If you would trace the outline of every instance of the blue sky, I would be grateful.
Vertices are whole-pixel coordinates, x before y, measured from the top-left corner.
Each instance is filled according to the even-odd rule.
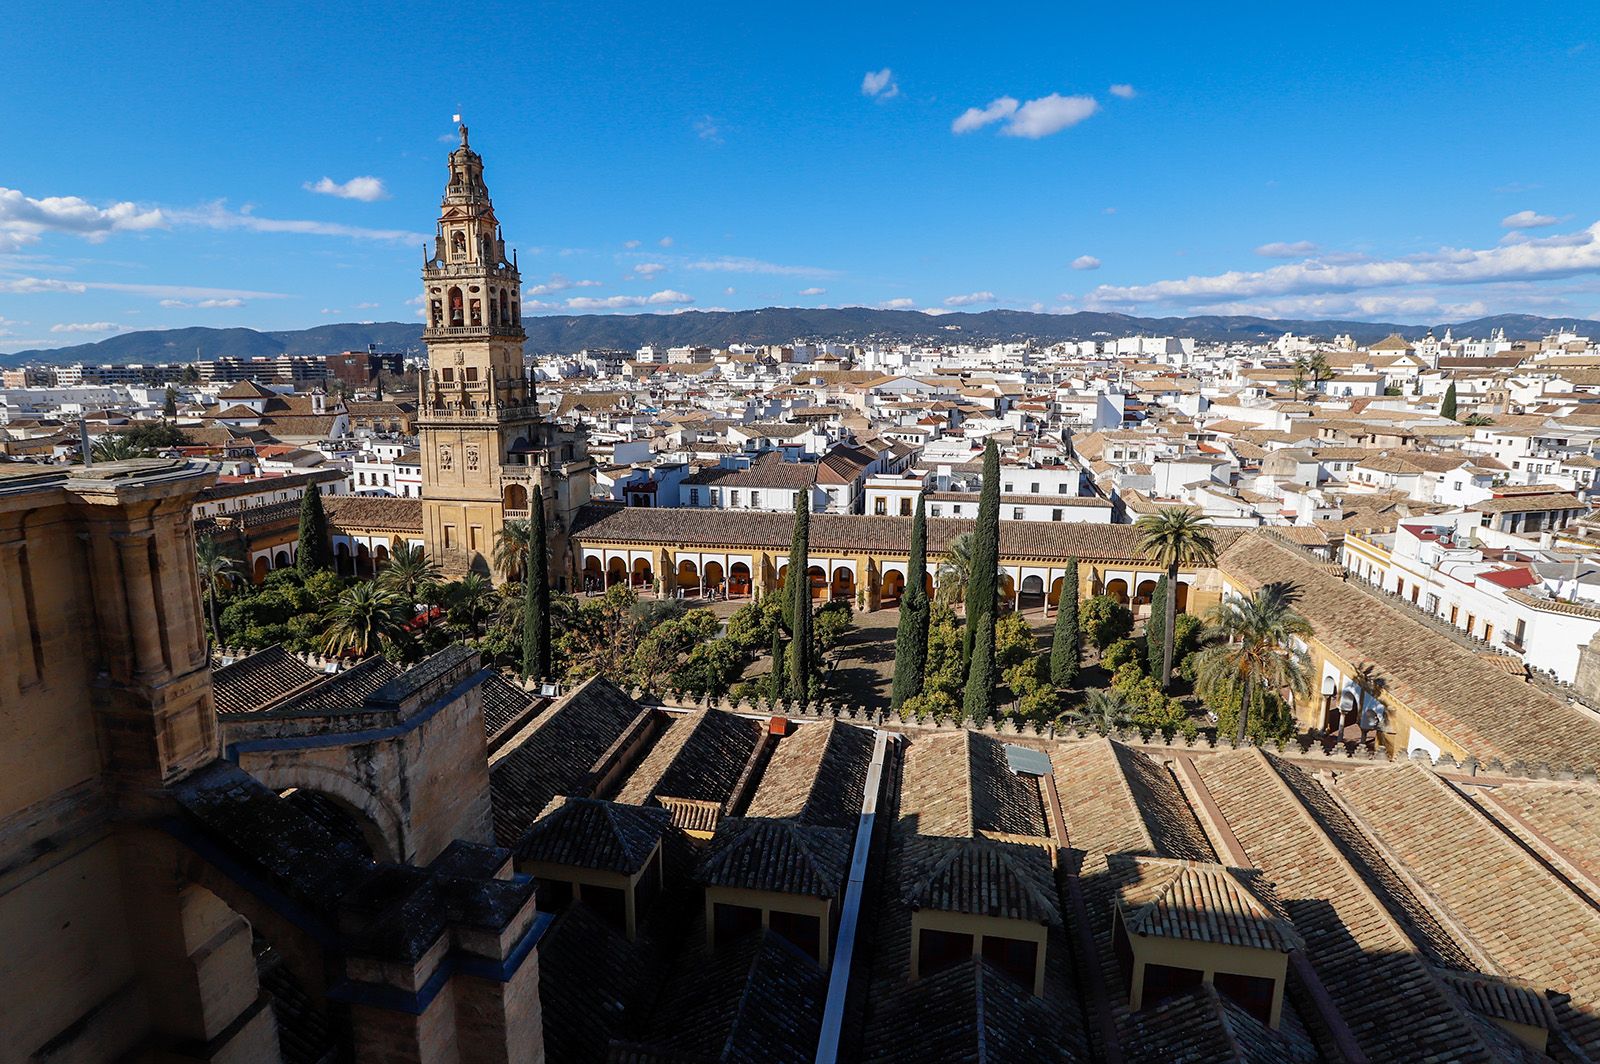
[[[377,4],[330,13],[330,5],[68,4],[35,5],[26,22],[9,22],[0,165],[0,351],[101,339],[120,330],[197,325],[299,328],[330,321],[415,320],[422,238],[432,231],[456,111],[466,115],[508,238],[520,251],[529,309],[636,311],[857,304],[939,309],[1123,310],[1140,314],[1251,313],[1428,322],[1504,312],[1600,317],[1600,10],[1586,4],[931,5]]]

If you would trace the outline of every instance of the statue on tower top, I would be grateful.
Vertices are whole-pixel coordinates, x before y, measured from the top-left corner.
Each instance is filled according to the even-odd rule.
[[[459,125],[459,132],[461,140],[461,146],[464,148],[468,147],[468,129],[467,124],[463,123]]]

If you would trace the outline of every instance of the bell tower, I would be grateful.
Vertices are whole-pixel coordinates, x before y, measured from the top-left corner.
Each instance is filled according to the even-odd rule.
[[[561,537],[577,507],[587,500],[593,472],[582,436],[563,430],[540,417],[533,380],[524,365],[520,275],[514,251],[509,257],[486,185],[482,157],[469,147],[467,126],[461,125],[460,144],[448,157],[448,175],[433,248],[425,251],[423,270],[427,372],[420,377],[418,425],[423,476],[423,531],[428,554],[452,577],[474,570],[489,574],[496,537],[508,520],[526,520],[533,486],[544,489],[550,538]],[[555,544],[552,573],[563,574],[562,543]]]

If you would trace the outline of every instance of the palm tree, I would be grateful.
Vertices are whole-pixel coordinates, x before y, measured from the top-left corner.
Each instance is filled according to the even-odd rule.
[[[1303,696],[1310,692],[1309,655],[1300,643],[1314,634],[1312,624],[1293,608],[1298,594],[1287,583],[1266,584],[1251,596],[1226,599],[1211,610],[1207,619],[1226,641],[1201,651],[1195,668],[1200,689],[1238,694],[1240,705],[1235,742],[1244,743],[1250,713],[1263,707],[1269,694],[1283,692]]]
[[[1320,383],[1332,377],[1332,370],[1324,352],[1316,351],[1306,361],[1306,369],[1310,374],[1313,384],[1313,390],[1320,390]]]
[[[409,619],[409,608],[397,593],[381,586],[375,581],[364,581],[345,590],[327,615],[328,623],[322,637],[324,649],[327,653],[338,655],[350,653],[361,658],[372,654],[385,644],[391,644],[400,638]]]
[[[398,541],[393,547],[389,563],[377,579],[380,587],[393,591],[414,607],[418,603],[428,606],[424,599],[431,598],[431,592],[442,576],[440,566],[427,557],[423,546]]]
[[[493,553],[493,565],[508,581],[521,581],[525,569],[531,536],[531,521],[524,519],[513,519],[506,522],[496,535]]]
[[[240,577],[237,560],[225,552],[223,548],[213,536],[199,538],[196,548],[196,563],[201,586],[206,595],[213,643],[220,643],[220,630],[218,626],[216,600],[219,590],[233,586]]]
[[[1467,426],[1480,427],[1494,424],[1494,419],[1490,416],[1479,413],[1474,413],[1466,416],[1460,420],[1460,424]]]
[[[452,618],[457,618],[471,627],[474,637],[481,635],[482,620],[492,612],[494,592],[492,583],[480,573],[470,572],[459,580],[448,586],[446,594]]]
[[[1084,704],[1066,714],[1073,722],[1080,722],[1097,731],[1108,733],[1126,724],[1132,715],[1132,708],[1120,691],[1107,688],[1098,688],[1087,691]]]
[[[1164,596],[1163,665],[1160,681],[1163,692],[1168,688],[1172,669],[1179,567],[1196,567],[1214,564],[1217,551],[1210,533],[1210,522],[1198,509],[1187,507],[1168,507],[1142,517],[1137,522],[1141,549],[1146,556],[1166,569],[1168,593]]]
[[[101,436],[91,444],[91,455],[94,461],[103,462],[112,462],[151,456],[152,451],[133,442],[125,433],[114,433]]]
[[[1290,380],[1294,401],[1298,402],[1300,395],[1304,391],[1305,379],[1309,369],[1309,363],[1304,355],[1297,355],[1292,362],[1292,375]]]
[[[951,541],[937,571],[939,575],[936,596],[940,602],[952,603],[964,597],[966,584],[971,577],[975,536],[974,532],[964,532]]]

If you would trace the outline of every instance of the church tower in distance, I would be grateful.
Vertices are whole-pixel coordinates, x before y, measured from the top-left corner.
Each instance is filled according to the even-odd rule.
[[[449,174],[431,254],[426,253],[423,270],[427,372],[420,376],[418,425],[423,476],[423,531],[427,553],[449,576],[491,571],[496,537],[508,521],[528,519],[530,498],[536,485],[544,494],[552,576],[561,587],[571,571],[565,534],[578,507],[589,499],[593,471],[581,433],[566,431],[540,417],[532,378],[524,367],[520,277],[514,253],[509,257],[484,179],[482,157],[468,146],[468,129],[462,125],[460,146],[449,155]]]

